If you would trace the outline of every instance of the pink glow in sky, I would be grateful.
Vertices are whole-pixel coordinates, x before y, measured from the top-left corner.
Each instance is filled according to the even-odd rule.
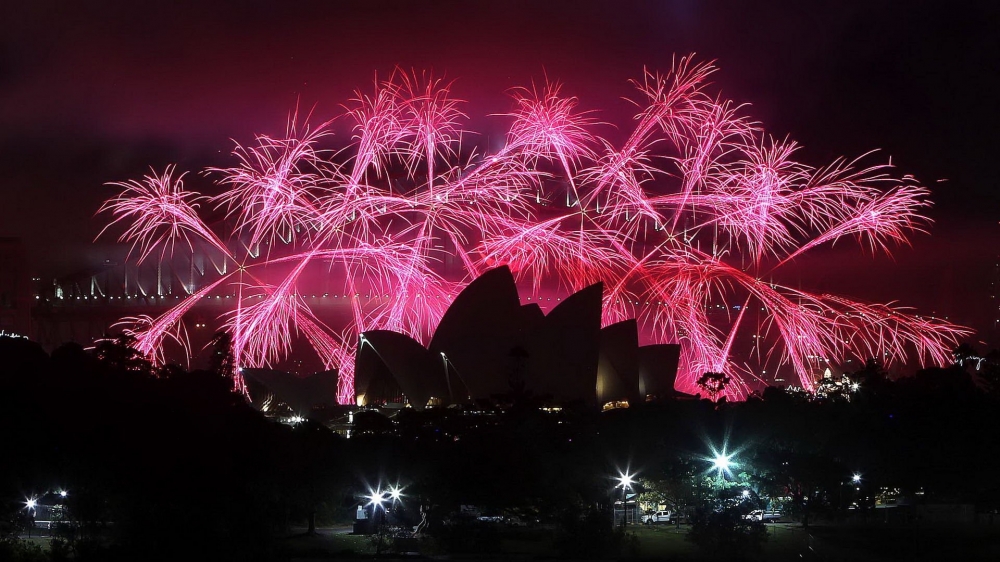
[[[254,144],[235,146],[235,165],[207,170],[224,191],[211,199],[185,189],[173,168],[116,186],[124,190],[103,207],[137,262],[206,245],[223,265],[215,286],[236,297],[223,325],[232,334],[237,366],[269,366],[290,355],[295,334],[302,332],[325,366],[341,370],[340,401],[353,400],[351,358],[359,333],[372,329],[398,330],[426,343],[455,293],[490,267],[508,264],[522,282],[534,288],[574,292],[599,281],[605,282],[604,324],[636,318],[651,341],[682,345],[677,389],[694,394],[698,377],[706,371],[725,372],[737,381],[726,394],[742,398],[760,380],[759,365],[785,365],[807,390],[829,365],[876,356],[889,365],[908,359],[942,365],[968,329],[889,304],[873,304],[781,284],[780,270],[811,250],[837,242],[858,245],[867,254],[886,254],[928,227],[929,190],[869,156],[812,167],[798,160],[795,142],[770,138],[743,110],[711,90],[714,66],[683,56],[661,72],[648,71],[633,83],[634,118],[618,127],[626,134],[620,143],[601,137],[596,120],[552,82],[512,91],[514,109],[505,116],[510,128],[503,145],[494,150],[478,148],[463,102],[452,94],[449,83],[428,72],[397,71],[356,93],[333,120],[311,126],[294,113],[284,136],[258,135]],[[350,320],[343,326],[325,326],[302,296],[298,284],[314,266],[343,281],[345,294],[385,294],[375,302],[353,298]],[[203,288],[157,319],[139,319],[128,330],[154,359],[165,337],[180,338],[182,315],[204,292]],[[230,230],[218,234],[201,219],[201,206],[224,210]],[[337,121],[346,121],[353,135],[345,147],[328,146]],[[750,357],[734,358],[732,346],[737,337],[755,338]],[[275,282],[265,281],[268,269],[290,264]]]
[[[801,144],[797,159],[819,163],[880,148],[874,162],[892,161],[931,190],[935,206],[922,212],[935,221],[928,235],[909,236],[914,248],[898,247],[893,260],[877,259],[852,244],[820,245],[780,269],[788,284],[880,302],[896,300],[980,329],[975,339],[997,346],[996,311],[990,295],[1000,237],[1000,197],[992,179],[1000,143],[991,132],[1000,125],[998,75],[986,61],[998,59],[997,9],[987,2],[950,9],[908,2],[769,3],[763,6],[694,1],[622,3],[596,0],[497,3],[305,2],[109,2],[71,4],[41,1],[5,4],[0,14],[0,235],[24,238],[39,278],[63,277],[125,255],[110,243],[87,245],[105,225],[91,216],[114,191],[103,185],[111,179],[141,178],[152,166],[161,174],[170,163],[185,171],[230,166],[231,138],[250,146],[254,133],[282,131],[291,107],[326,118],[340,113],[356,87],[399,68],[424,69],[447,82],[470,118],[464,127],[477,132],[464,140],[491,154],[504,146],[510,123],[511,86],[543,87],[547,76],[560,82],[563,99],[579,98],[574,110],[597,122],[589,131],[621,148],[630,134],[635,107],[621,99],[626,79],[641,77],[643,67],[666,70],[677,53],[697,53],[700,61],[715,60],[724,71],[711,76],[713,92],[753,107],[745,110],[779,140],[788,136]],[[352,131],[347,119],[332,123],[330,145],[341,147]],[[207,179],[189,173],[185,185],[209,196],[220,192]],[[776,230],[758,230],[751,237],[760,248]]]

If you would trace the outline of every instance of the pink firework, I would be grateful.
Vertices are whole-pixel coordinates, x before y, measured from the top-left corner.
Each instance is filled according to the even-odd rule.
[[[724,393],[733,399],[745,396],[762,367],[790,369],[807,390],[827,364],[878,356],[888,365],[908,358],[941,363],[968,329],[887,304],[868,304],[782,285],[780,272],[804,252],[848,238],[870,253],[886,253],[926,227],[927,189],[891,175],[891,166],[839,160],[820,169],[795,160],[796,144],[771,139],[734,104],[706,91],[713,66],[682,58],[665,74],[646,72],[637,87],[635,120],[619,146],[597,135],[600,124],[554,84],[512,90],[514,109],[497,117],[511,122],[503,148],[479,154],[464,128],[466,117],[449,84],[427,74],[396,72],[347,104],[344,114],[316,128],[291,125],[283,138],[258,135],[253,145],[235,147],[236,165],[208,170],[225,191],[210,199],[184,189],[173,169],[120,185],[125,191],[104,205],[115,223],[129,223],[120,239],[131,243],[140,260],[205,244],[225,265],[219,277],[158,318],[132,319],[129,330],[147,356],[160,361],[164,339],[184,340],[183,319],[206,293],[225,287],[236,300],[222,320],[232,337],[237,364],[246,367],[268,366],[288,356],[301,335],[328,368],[340,368],[339,400],[353,401],[352,351],[361,331],[378,328],[400,331],[426,343],[457,291],[488,268],[506,263],[533,291],[575,291],[597,281],[605,282],[605,324],[637,317],[648,341],[680,344],[683,353],[676,388],[695,393],[697,377],[707,371],[728,373],[735,382]],[[349,300],[347,316],[334,328],[323,322],[302,293],[303,275],[312,268],[340,281]],[[208,201],[225,210],[231,228],[223,233],[208,227],[197,211]],[[348,121],[352,137],[338,141],[331,131],[340,118]]]

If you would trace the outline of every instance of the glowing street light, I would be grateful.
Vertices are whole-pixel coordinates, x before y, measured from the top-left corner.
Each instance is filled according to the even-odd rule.
[[[402,494],[402,489],[398,487],[392,487],[389,491],[390,498],[395,502],[400,501]]]
[[[716,454],[713,460],[713,468],[722,473],[728,472],[731,465],[735,464],[731,462],[732,455]]]
[[[30,523],[27,527],[29,540],[31,537],[32,529],[34,525],[35,508],[37,507],[37,497],[31,497],[26,499],[25,504],[25,509],[27,509],[31,518],[32,518]]]
[[[701,458],[709,463],[708,473],[714,472],[717,483],[721,486],[723,480],[732,475],[732,469],[739,465],[734,459],[740,448],[730,453],[728,445],[728,436],[721,448],[716,448],[713,444],[708,444],[709,454]]]
[[[862,479],[862,477],[860,473],[854,473],[852,477],[852,482],[856,484],[860,483]]]
[[[727,454],[725,452],[719,453],[716,452],[711,459],[712,464],[711,469],[715,471],[718,478],[722,479],[731,474],[731,468],[737,465],[733,460],[734,455],[733,453]]]
[[[625,473],[620,473],[618,479],[619,483],[618,486],[620,486],[624,489],[622,490],[631,488],[632,484],[634,483],[633,479],[633,475]]]
[[[627,490],[631,488],[634,482],[633,477],[635,475],[624,472],[620,472],[617,478],[618,483],[615,487],[622,487],[622,513],[623,511],[622,524],[623,528],[627,523]]]

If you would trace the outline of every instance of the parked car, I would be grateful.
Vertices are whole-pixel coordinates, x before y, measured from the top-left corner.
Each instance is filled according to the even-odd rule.
[[[742,517],[745,519],[753,521],[771,522],[779,520],[782,517],[781,512],[775,511],[754,510]]]
[[[643,515],[641,519],[643,524],[668,523],[672,521],[672,512],[668,510],[662,510],[649,514]]]
[[[765,522],[773,522],[778,520],[782,518],[782,513],[778,511],[764,511],[763,513],[762,520]]]

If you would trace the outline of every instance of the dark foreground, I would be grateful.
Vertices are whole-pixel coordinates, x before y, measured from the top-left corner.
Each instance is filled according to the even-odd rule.
[[[778,523],[768,525],[768,539],[761,554],[745,556],[747,560],[774,561],[802,560],[859,562],[963,560],[1000,560],[1000,524],[957,525],[953,524],[881,525],[853,525],[821,524],[805,529],[798,523]],[[304,529],[295,529],[284,539],[276,560],[300,561],[317,560],[425,559],[450,560],[512,559],[525,560],[562,560],[553,540],[551,529],[535,529],[501,533],[488,550],[473,549],[469,552],[444,553],[439,543],[431,539],[417,541],[419,552],[393,552],[391,545],[378,554],[370,537],[351,535],[349,526],[321,527],[313,534],[307,534]],[[635,538],[624,559],[694,561],[725,559],[706,554],[687,539],[688,526],[659,525],[630,527],[628,531]],[[28,541],[49,555],[49,538],[35,536]]]
[[[761,554],[747,557],[752,560],[785,561],[799,560],[873,562],[887,561],[1000,560],[1000,524],[955,525],[947,524],[898,526],[821,524],[804,529],[797,523],[768,524],[768,539]],[[687,539],[688,526],[661,525],[657,526],[638,526],[628,529],[637,539],[634,550],[626,555],[629,559],[693,561],[713,560]],[[367,538],[345,534],[346,529],[324,528],[313,536],[298,535],[286,539],[287,552],[293,560],[352,559],[372,559],[375,554]],[[500,558],[530,560],[560,558],[549,535],[521,533],[501,539],[498,551],[444,554],[435,550],[433,541],[421,541],[420,557],[453,560]]]

